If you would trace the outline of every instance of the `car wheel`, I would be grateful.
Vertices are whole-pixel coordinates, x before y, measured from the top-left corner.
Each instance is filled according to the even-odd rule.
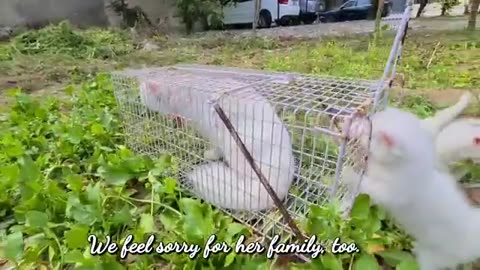
[[[272,22],[272,18],[270,12],[267,10],[261,10],[259,16],[258,23],[258,27],[261,28],[268,28],[271,26]]]
[[[311,23],[315,22],[317,16],[316,15],[308,14],[301,14],[300,17],[301,21],[305,24],[313,24]]]
[[[330,23],[335,22],[335,21],[334,17],[328,16],[330,17],[326,17],[325,20],[326,23]]]
[[[316,19],[314,17],[308,17],[310,18],[305,18],[301,21],[305,24],[310,24],[314,23]]]

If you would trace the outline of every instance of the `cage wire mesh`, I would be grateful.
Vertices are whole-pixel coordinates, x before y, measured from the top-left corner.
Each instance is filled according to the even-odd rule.
[[[282,208],[295,220],[302,220],[307,216],[312,204],[322,205],[336,198],[350,206],[356,194],[348,193],[341,184],[341,170],[346,166],[362,166],[355,157],[356,145],[345,139],[336,124],[352,116],[358,108],[374,101],[367,109],[370,113],[382,108],[387,99],[389,81],[394,75],[410,13],[410,5],[403,15],[382,79],[376,80],[351,79],[293,73],[273,72],[234,68],[197,65],[181,65],[114,72],[112,76],[116,96],[124,126],[127,144],[137,153],[157,157],[163,154],[170,154],[178,167],[177,178],[185,191],[215,205],[269,240],[274,234],[286,239],[295,233],[295,226],[286,222]],[[282,207],[278,207],[260,180],[263,175],[282,203]],[[235,137],[236,133],[260,170],[254,171]],[[229,130],[228,125],[215,108],[220,108],[233,128]]]

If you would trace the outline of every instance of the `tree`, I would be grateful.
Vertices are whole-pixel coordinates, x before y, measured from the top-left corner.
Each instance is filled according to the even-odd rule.
[[[443,16],[447,15],[448,11],[452,9],[455,6],[459,4],[458,0],[443,0],[443,2],[441,10],[441,16]]]
[[[467,29],[472,30],[474,30],[476,26],[476,19],[479,8],[480,0],[475,0],[471,1],[473,2],[471,6],[470,15],[469,17]]]
[[[420,0],[420,5],[416,15],[416,18],[419,18],[421,15],[423,11],[427,5],[428,4],[428,0]]]
[[[470,0],[463,0],[464,2],[464,15],[466,15],[470,13],[469,8],[470,4],[472,4],[472,1]]]
[[[185,26],[186,31],[189,35],[193,30],[194,26],[196,22],[201,22],[204,28],[208,28],[209,24],[213,21],[216,21],[223,16],[222,11],[222,6],[230,2],[231,1],[213,0],[176,0],[176,5],[180,16]]]
[[[376,12],[375,23],[375,33],[376,35],[379,33],[380,29],[380,27],[382,16],[384,5],[384,0],[378,0],[377,8]]]

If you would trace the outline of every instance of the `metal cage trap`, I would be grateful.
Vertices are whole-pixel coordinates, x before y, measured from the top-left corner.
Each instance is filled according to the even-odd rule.
[[[167,152],[178,161],[179,181],[187,192],[220,208],[268,239],[275,235],[303,237],[293,221],[306,217],[312,204],[325,204],[336,198],[349,206],[355,198],[347,194],[340,182],[343,166],[356,166],[350,155],[355,149],[354,144],[345,138],[344,134],[336,125],[341,121],[351,118],[363,107],[369,112],[380,110],[386,105],[389,87],[394,78],[396,65],[401,53],[412,6],[408,5],[401,19],[383,76],[379,81],[334,78],[293,73],[271,72],[198,65],[182,65],[115,72],[112,77],[129,147],[138,153],[156,157]]]

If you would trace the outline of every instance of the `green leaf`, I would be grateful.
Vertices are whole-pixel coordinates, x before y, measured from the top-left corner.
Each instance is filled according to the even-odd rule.
[[[375,257],[369,254],[363,254],[355,261],[354,266],[354,270],[380,270],[380,267]]]
[[[116,261],[107,261],[109,262],[104,262],[100,265],[103,267],[101,268],[107,270],[105,269],[111,270],[109,269],[116,270],[122,270],[126,269],[123,265]]]
[[[117,225],[129,225],[132,220],[132,216],[128,207],[126,206],[125,206],[119,211],[115,212],[112,218],[112,224]]]
[[[205,238],[212,234],[214,228],[213,217],[208,215],[203,211],[202,207],[208,207],[208,205],[202,205],[199,200],[188,198],[182,198],[179,203],[181,208],[185,214],[183,218],[183,229],[187,238],[186,240],[194,242],[205,241]]]
[[[102,125],[97,123],[93,123],[91,127],[91,131],[93,135],[100,135],[105,133],[104,129]]]
[[[78,250],[69,251],[66,255],[65,253],[64,259],[66,263],[71,263],[73,264],[78,263],[82,263],[85,259],[81,251],[77,249]]]
[[[364,194],[359,194],[356,199],[352,208],[351,213],[351,218],[365,219],[368,218],[370,206],[370,199],[368,195]]]
[[[6,243],[4,247],[5,250],[4,253],[5,258],[12,261],[17,261],[23,254],[24,245],[24,241],[23,236],[21,232],[15,232],[15,233],[7,235],[6,239]]]
[[[66,178],[68,184],[68,188],[78,193],[82,191],[83,185],[83,180],[81,176],[73,174],[69,174]]]
[[[70,193],[67,203],[66,210],[66,216],[72,218],[81,224],[88,225],[92,225],[100,218],[101,214],[99,210],[91,205],[85,205],[80,202],[79,198]]]
[[[92,184],[89,184],[86,189],[87,197],[89,202],[94,203],[99,203],[102,199],[102,193],[100,188],[101,184],[99,181],[92,186]]]
[[[43,228],[47,227],[48,223],[48,215],[42,212],[36,211],[28,211],[25,216],[26,218],[26,224],[31,227],[34,228]]]
[[[165,214],[160,214],[159,219],[162,224],[167,231],[175,231],[177,225],[176,225],[178,221],[178,217],[171,214],[163,213]]]
[[[235,259],[236,255],[236,253],[232,251],[225,257],[224,267],[227,267],[232,264]]]
[[[390,263],[390,265],[395,265],[399,263],[400,262],[407,260],[412,260],[413,256],[409,253],[401,250],[388,250],[384,251],[381,251],[377,253],[380,256]]]
[[[85,226],[81,225],[74,225],[70,230],[66,232],[64,236],[67,246],[71,249],[84,248],[87,243],[88,243],[87,238],[88,238],[89,228]]]
[[[176,187],[177,183],[175,179],[169,178],[165,178],[164,180],[163,191],[167,194],[174,194]]]
[[[140,221],[140,227],[143,231],[145,233],[153,233],[157,231],[156,228],[154,220],[152,216],[148,214],[141,214]]]
[[[122,167],[108,166],[104,166],[106,167],[101,167],[97,170],[104,179],[105,179],[106,183],[111,185],[118,186],[124,186],[127,181],[133,178],[133,176],[126,168]]]
[[[340,258],[332,255],[333,254],[323,254],[325,255],[321,255],[321,261],[324,267],[329,270],[343,270],[342,264]]]
[[[67,139],[73,144],[79,144],[84,136],[82,127],[79,125],[75,125],[69,129],[67,135]]]
[[[25,156],[19,159],[20,169],[20,181],[27,182],[33,181],[37,181],[41,176],[41,171],[33,161],[30,156]]]
[[[227,231],[228,235],[233,237],[234,236],[242,232],[244,232],[248,231],[246,227],[242,224],[235,222],[233,222],[228,224]]]
[[[396,266],[395,270],[419,270],[419,267],[415,260],[411,259],[409,259],[401,262]]]

